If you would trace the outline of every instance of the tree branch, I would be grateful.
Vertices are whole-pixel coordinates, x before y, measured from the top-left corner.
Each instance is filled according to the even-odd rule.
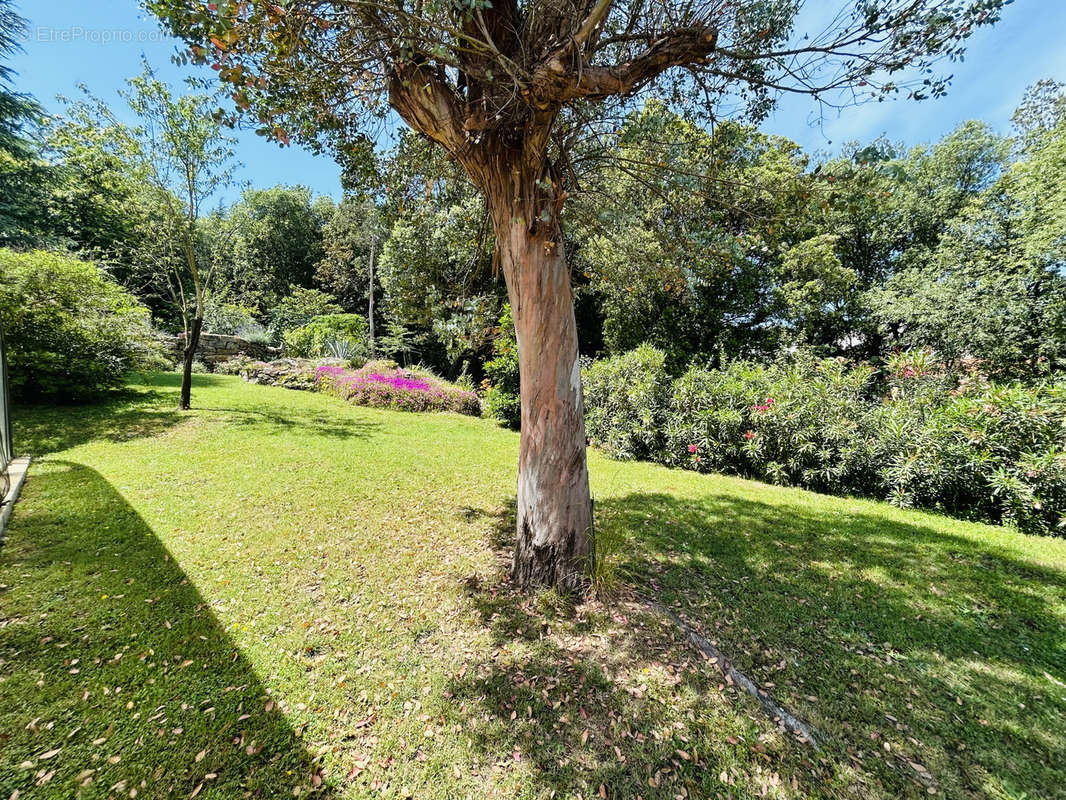
[[[630,60],[614,66],[581,65],[580,57],[573,52],[573,43],[569,43],[555,52],[535,70],[528,93],[528,100],[533,107],[544,110],[558,108],[570,101],[579,98],[593,99],[629,94],[672,67],[704,62],[715,50],[719,31],[713,28],[696,27],[675,30],[653,42],[646,51]]]
[[[575,43],[579,46],[584,44],[606,17],[614,0],[599,0],[596,5],[582,24],[573,38]]]
[[[454,157],[461,161],[466,145],[459,103],[454,91],[446,79],[428,67],[398,61],[388,80],[389,103],[410,127],[440,144]]]

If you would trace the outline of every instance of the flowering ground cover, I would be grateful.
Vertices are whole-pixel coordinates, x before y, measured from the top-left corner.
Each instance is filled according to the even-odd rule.
[[[510,540],[518,437],[483,419],[362,407],[327,394],[253,385],[229,376],[195,375],[193,395],[201,409],[175,413],[177,376],[165,373],[105,405],[19,410],[15,433],[16,449],[37,456],[0,552],[0,798],[275,798],[737,798],[1066,798],[1066,541],[755,482],[589,454],[601,561],[616,593],[575,607],[551,595],[514,595],[501,579]],[[819,751],[786,735],[668,625],[637,602],[642,595],[669,605],[818,735]]]
[[[432,376],[415,374],[383,362],[371,362],[359,369],[351,369],[336,365],[320,365],[316,371],[316,385],[319,390],[334,394],[357,405],[406,411],[450,411],[475,416],[480,415],[480,404],[476,393],[451,385]]]

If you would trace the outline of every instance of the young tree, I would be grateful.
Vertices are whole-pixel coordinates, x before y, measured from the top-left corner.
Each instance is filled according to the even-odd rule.
[[[210,94],[192,93],[177,96],[145,66],[143,74],[130,80],[124,97],[140,120],[140,125],[132,129],[129,152],[159,196],[160,206],[177,236],[184,272],[175,275],[185,332],[185,343],[179,409],[186,410],[191,407],[191,382],[192,366],[203,325],[205,291],[208,276],[202,273],[197,243],[201,206],[217,191],[231,182],[234,170],[232,139],[226,136],[213,113],[217,102]],[[192,282],[192,297],[184,288],[187,279]]]
[[[942,94],[948,82],[931,71],[937,59],[958,57],[973,28],[995,22],[1005,0],[861,0],[828,20],[812,20],[820,34],[793,36],[801,4],[795,0],[586,0],[574,3],[537,0],[458,1],[292,0],[283,4],[266,0],[148,0],[147,6],[192,45],[192,58],[210,63],[230,86],[238,109],[252,109],[264,132],[286,143],[290,136],[350,159],[366,158],[374,122],[394,110],[408,125],[443,147],[484,195],[496,237],[496,252],[512,304],[522,375],[522,422],[517,499],[517,542],[511,575],[520,585],[551,585],[567,592],[582,587],[591,557],[592,512],[587,473],[576,321],[560,216],[569,193],[580,188],[570,152],[581,137],[605,140],[619,115],[652,91],[678,109],[705,119],[740,101],[755,119],[766,113],[777,91],[788,90],[835,98],[907,93],[915,99]]]
[[[203,269],[199,225],[202,205],[219,189],[230,184],[234,171],[232,139],[225,134],[214,113],[218,102],[212,94],[191,92],[176,97],[145,63],[142,74],[127,81],[129,87],[121,93],[139,121],[133,128],[122,123],[105,103],[87,92],[87,99],[75,104],[69,115],[72,124],[81,123],[89,133],[109,139],[112,151],[127,165],[128,174],[145,188],[147,215],[155,219],[157,241],[147,243],[156,250],[157,263],[167,275],[175,303],[180,307],[185,335],[183,371],[179,408],[190,409],[192,365],[203,325],[204,299],[209,277]],[[171,249],[178,257],[169,257]]]

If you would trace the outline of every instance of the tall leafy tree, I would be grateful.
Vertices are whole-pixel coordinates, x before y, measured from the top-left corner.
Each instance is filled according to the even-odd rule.
[[[576,320],[560,215],[570,194],[581,187],[571,156],[578,139],[605,135],[639,99],[654,92],[679,109],[705,120],[731,107],[760,118],[781,89],[820,95],[850,89],[862,96],[885,96],[903,92],[917,98],[942,94],[948,81],[932,72],[936,60],[960,56],[965,40],[976,27],[996,22],[1004,0],[858,0],[809,37],[796,29],[800,3],[777,0],[594,0],[573,4],[536,0],[502,0],[498,2],[366,2],[148,0],[147,5],[192,46],[193,58],[213,63],[239,109],[250,109],[266,134],[333,149],[344,158],[364,157],[377,122],[391,111],[448,152],[484,196],[496,237],[497,256],[513,309],[522,377],[522,427],[517,498],[517,541],[511,574],[519,584],[551,585],[567,591],[582,587],[591,557],[592,508],[588,484]]]
[[[680,371],[694,356],[712,360],[721,355],[748,355],[774,348],[775,287],[782,253],[800,234],[807,204],[806,160],[796,144],[732,122],[718,123],[713,134],[667,110],[659,103],[653,103],[631,116],[617,132],[617,143],[567,212],[577,239],[583,242],[576,259],[603,303],[606,348],[618,354],[647,340],[665,351],[670,368]]]
[[[316,265],[322,257],[324,229],[334,210],[316,203],[309,188],[300,186],[276,186],[268,189],[246,189],[239,201],[217,220],[218,227],[216,245],[213,249],[215,290],[228,294],[241,303],[267,310],[283,296],[291,285],[312,289]]]
[[[322,256],[315,268],[315,282],[338,299],[347,312],[367,313],[369,309],[371,258],[379,260],[384,243],[388,235],[388,227],[381,209],[369,198],[346,197],[335,209],[323,227]]]
[[[1006,163],[1008,144],[976,123],[968,123],[931,149],[934,175],[923,192],[941,230],[909,251],[909,268],[900,270],[867,294],[873,315],[888,337],[888,345],[931,348],[945,364],[956,365],[973,358],[983,371],[1005,378],[1035,378],[1066,368],[1066,215],[1066,120],[1056,122],[1058,102],[1056,94],[1042,91],[1043,110],[1031,92],[1015,119],[1025,116],[1013,162]]]
[[[1005,168],[1009,149],[1007,141],[979,122],[966,122],[931,146],[917,146],[907,150],[880,139],[864,146],[851,142],[840,156],[819,165],[812,175],[810,223],[820,242],[801,243],[786,262],[782,278],[783,319],[791,335],[827,354],[844,354],[859,358],[877,358],[883,347],[882,330],[870,314],[866,294],[899,273],[927,264],[945,234],[966,207],[995,181]]]
[[[41,157],[37,137],[37,128],[44,115],[43,109],[32,97],[16,91],[13,86],[15,74],[6,61],[20,49],[19,41],[26,31],[26,20],[15,12],[12,0],[0,0],[0,246],[10,245],[22,247],[36,244],[48,236],[49,224],[47,213],[47,188],[53,177],[48,165]]]
[[[71,101],[60,97],[66,113],[48,118],[44,132],[44,152],[52,163],[55,175],[49,199],[56,237],[68,247],[109,264],[116,278],[143,297],[153,295],[154,270],[144,274],[135,267],[151,227],[148,213],[152,202],[141,175],[128,161],[128,138],[125,125],[101,124],[107,115],[95,100]]]

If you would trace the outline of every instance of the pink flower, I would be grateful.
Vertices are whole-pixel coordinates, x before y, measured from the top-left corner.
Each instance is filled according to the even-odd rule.
[[[754,432],[749,430],[744,435],[746,440],[750,440],[754,438],[755,435]]]
[[[688,447],[690,454],[695,454],[698,450],[698,446],[695,444],[690,444]]]

